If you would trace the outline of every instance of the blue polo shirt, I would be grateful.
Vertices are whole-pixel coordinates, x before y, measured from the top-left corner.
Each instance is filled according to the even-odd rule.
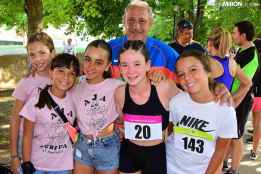
[[[174,73],[175,69],[175,65],[179,55],[176,51],[162,41],[149,37],[148,37],[145,44],[150,58],[152,70],[153,69],[159,70],[165,73],[168,77],[172,79],[175,77]],[[119,64],[119,55],[120,51],[124,44],[127,40],[127,36],[123,36],[109,41],[109,43],[112,49],[112,73],[113,77],[118,78],[120,77]]]

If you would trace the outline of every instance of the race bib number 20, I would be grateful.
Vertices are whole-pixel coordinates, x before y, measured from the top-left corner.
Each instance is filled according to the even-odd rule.
[[[126,139],[137,140],[157,140],[162,139],[162,116],[158,115],[156,116],[140,115],[126,114],[124,116],[124,121],[125,137]]]

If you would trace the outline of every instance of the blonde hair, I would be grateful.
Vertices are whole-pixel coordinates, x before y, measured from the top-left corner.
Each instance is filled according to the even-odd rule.
[[[43,44],[47,47],[48,47],[48,48],[50,52],[51,53],[55,51],[54,44],[52,39],[49,35],[44,32],[38,32],[33,34],[28,38],[27,42],[27,46],[26,46],[28,50],[28,45],[35,42],[41,42]]]
[[[231,35],[228,31],[220,27],[217,27],[213,29],[208,38],[208,40],[212,42],[214,47],[214,48],[218,50],[218,54],[222,57],[225,57],[229,51],[230,48],[232,44],[232,40]]]
[[[152,24],[153,18],[153,13],[152,9],[147,2],[140,0],[134,0],[130,2],[125,9],[123,17],[123,22],[129,9],[136,7],[141,7],[147,9],[149,16],[149,18]]]

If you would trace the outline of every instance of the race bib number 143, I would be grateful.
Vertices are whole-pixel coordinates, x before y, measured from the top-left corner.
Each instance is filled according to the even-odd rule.
[[[158,115],[156,116],[140,115],[126,114],[124,116],[124,121],[125,137],[126,139],[137,140],[157,140],[162,139],[162,116]]]

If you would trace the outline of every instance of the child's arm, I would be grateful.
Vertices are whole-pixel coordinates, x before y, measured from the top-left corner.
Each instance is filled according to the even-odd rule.
[[[116,119],[114,123],[117,130],[118,129],[120,132],[122,137],[124,133],[124,122],[122,110],[125,98],[125,85],[122,85],[117,88],[116,89],[114,93],[115,106],[117,111],[119,114],[118,118]]]
[[[23,161],[26,162],[31,160],[32,141],[34,125],[34,122],[31,121],[25,118],[24,119],[24,127],[23,144]]]
[[[17,174],[17,170],[18,170],[20,165],[20,161],[17,147],[18,143],[19,134],[20,122],[20,118],[19,113],[23,107],[24,106],[24,102],[21,101],[17,99],[16,98],[14,106],[11,113],[12,113],[10,120],[10,142],[11,160],[11,167],[14,174]]]
[[[235,106],[236,108],[239,105],[246,95],[252,85],[252,82],[250,78],[246,76],[242,69],[239,66],[235,65],[236,67],[236,72],[235,77],[240,81],[240,85],[239,88],[236,93],[233,94],[233,98]]]
[[[34,166],[31,161],[31,157],[32,143],[33,132],[34,126],[34,122],[30,121],[26,118],[24,118],[24,126],[23,143],[23,163],[21,164],[22,172],[24,174],[32,174],[34,173],[36,169],[35,170]]]
[[[207,169],[205,173],[206,174],[214,174],[221,165],[223,160],[224,160],[225,156],[227,153],[230,143],[231,139],[218,138],[216,144],[215,152],[214,153],[211,159]]]

